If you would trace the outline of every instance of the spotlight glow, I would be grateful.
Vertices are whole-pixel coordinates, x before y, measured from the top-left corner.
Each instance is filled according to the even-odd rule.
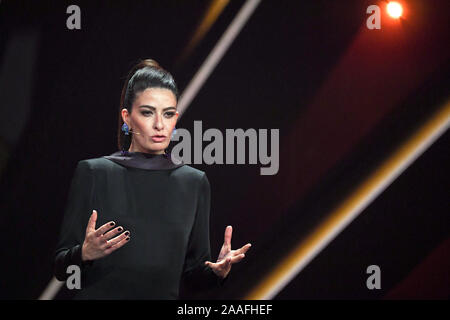
[[[402,6],[397,2],[393,1],[394,2],[389,2],[387,6],[387,11],[389,15],[393,18],[397,19],[398,18],[402,16],[403,10]]]

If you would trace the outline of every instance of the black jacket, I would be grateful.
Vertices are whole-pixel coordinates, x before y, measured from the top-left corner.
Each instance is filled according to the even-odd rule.
[[[210,195],[210,184],[204,172],[186,165],[167,165],[168,157],[161,155],[151,155],[136,153],[123,162],[116,152],[114,157],[104,157],[79,161],[72,181],[67,205],[55,254],[54,272],[57,279],[63,281],[70,275],[66,272],[68,265],[75,264],[81,267],[81,289],[76,292],[75,299],[178,299],[180,282],[192,290],[203,290],[223,285],[224,280],[217,277],[209,267],[203,266],[206,260],[211,261],[209,235]],[[96,228],[112,220],[130,232],[130,241],[106,257],[81,263],[81,246],[84,240],[87,223],[94,208],[98,213]],[[149,169],[145,166],[150,162],[157,165]]]

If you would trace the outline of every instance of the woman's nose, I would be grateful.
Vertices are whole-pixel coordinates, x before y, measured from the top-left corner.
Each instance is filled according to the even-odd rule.
[[[163,129],[162,116],[158,115],[156,115],[154,125],[155,128],[159,130]]]

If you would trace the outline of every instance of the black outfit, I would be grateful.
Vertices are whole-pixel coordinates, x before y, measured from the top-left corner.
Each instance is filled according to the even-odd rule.
[[[75,299],[178,299],[180,281],[190,289],[201,290],[222,286],[225,280],[215,275],[211,268],[204,265],[205,260],[211,261],[209,235],[210,193],[210,184],[204,172],[184,164],[175,164],[171,159],[170,153],[166,155],[155,155],[137,152],[129,152],[124,156],[120,151],[109,156],[79,161],[71,184],[68,201],[55,254],[54,274],[58,280],[65,281],[70,274],[66,274],[67,266],[74,264],[81,267],[81,289],[76,292]],[[102,258],[81,263],[81,247],[84,240],[87,224],[94,208],[98,213],[96,228],[110,221],[115,221],[116,225],[130,231],[130,242]]]

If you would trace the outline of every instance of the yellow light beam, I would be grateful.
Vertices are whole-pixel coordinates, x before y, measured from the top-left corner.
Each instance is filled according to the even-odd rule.
[[[188,84],[181,95],[177,105],[177,109],[179,113],[178,122],[190,104],[222,58],[258,6],[261,0],[246,0],[239,11],[207,57],[199,69]]]
[[[183,51],[180,58],[179,57],[179,62],[185,60],[187,56],[189,56],[191,52],[203,38],[210,29],[229,2],[229,0],[212,0],[201,21],[197,27],[194,33],[189,42]]]
[[[450,127],[450,99],[399,148],[366,179],[353,193],[328,215],[326,219],[302,241],[296,246],[292,252],[277,265],[259,284],[250,291],[244,299],[251,300],[266,300],[274,297],[351,222],[408,167]]]

